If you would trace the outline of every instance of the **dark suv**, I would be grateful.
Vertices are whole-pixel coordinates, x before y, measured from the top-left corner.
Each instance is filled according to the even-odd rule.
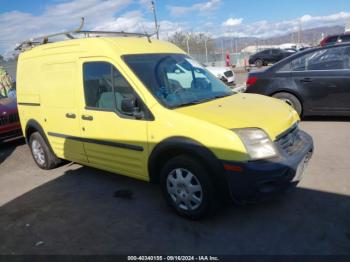
[[[345,115],[350,116],[350,43],[340,43],[334,45],[309,49],[305,51],[299,52],[263,71],[251,72],[248,77],[246,92],[266,95],[281,99],[289,104],[301,115]]]
[[[277,49],[267,49],[254,54],[255,55],[250,56],[249,60],[249,64],[252,65],[259,67],[266,65],[270,63],[275,63],[283,59],[284,58],[289,56],[293,54],[294,52],[275,48]]]
[[[346,33],[344,34],[336,35],[326,36],[320,43],[321,46],[332,45],[338,43],[346,42],[350,42],[350,33]]]

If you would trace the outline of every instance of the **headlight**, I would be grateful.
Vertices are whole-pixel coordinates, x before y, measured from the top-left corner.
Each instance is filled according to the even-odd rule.
[[[237,134],[240,138],[245,146],[251,160],[265,159],[273,157],[277,155],[277,151],[273,143],[268,136],[264,131],[258,128],[246,128],[242,129],[233,129]]]

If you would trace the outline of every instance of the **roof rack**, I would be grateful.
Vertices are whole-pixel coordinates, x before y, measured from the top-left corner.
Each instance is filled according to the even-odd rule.
[[[98,37],[102,35],[110,35],[128,37],[147,37],[148,41],[150,41],[150,37],[151,37],[157,33],[150,34],[146,33],[137,33],[120,31],[116,32],[110,31],[92,31],[80,30],[83,28],[85,20],[82,16],[80,26],[76,29],[74,30],[57,33],[42,36],[29,39],[29,40],[24,41],[18,45],[15,49],[15,50],[20,51],[25,51],[39,45],[41,45],[49,43],[49,39],[55,37],[59,36],[63,36],[69,39],[75,39],[74,35],[85,35],[83,36],[87,38],[92,36],[90,35],[94,35],[94,37]]]

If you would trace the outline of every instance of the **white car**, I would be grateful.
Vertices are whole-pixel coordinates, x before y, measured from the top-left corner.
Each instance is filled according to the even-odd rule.
[[[235,77],[234,73],[231,68],[227,67],[212,67],[207,66],[206,69],[213,74],[227,85],[231,86],[235,84]]]
[[[191,59],[186,60],[199,69],[204,68],[219,79],[229,86],[233,86],[235,83],[235,79],[234,72],[230,68],[226,67],[206,67],[205,65],[198,63]],[[180,65],[177,65],[172,71],[167,72],[168,79],[172,80],[176,80],[183,88],[190,88],[192,84],[192,78],[193,80],[192,72]],[[201,78],[205,79],[206,78],[200,70],[196,70],[193,72],[197,78]]]

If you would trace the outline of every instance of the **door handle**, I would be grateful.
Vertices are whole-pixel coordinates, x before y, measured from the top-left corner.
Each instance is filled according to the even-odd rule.
[[[81,119],[82,117],[82,120],[91,121],[93,120],[93,116],[87,115],[82,115]]]
[[[300,82],[307,83],[312,82],[312,79],[310,78],[304,78],[300,80]]]
[[[66,113],[65,117],[66,115],[66,119],[67,118],[75,119],[76,118],[76,114],[72,113]]]

